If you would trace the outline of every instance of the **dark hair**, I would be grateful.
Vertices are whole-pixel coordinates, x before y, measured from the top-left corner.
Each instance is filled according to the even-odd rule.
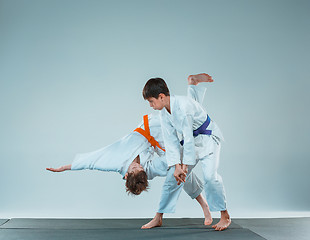
[[[170,96],[169,90],[165,81],[161,78],[152,78],[148,80],[143,89],[143,97],[145,100],[152,97],[158,99],[160,93],[162,93],[167,96]]]
[[[128,173],[128,175],[126,181],[126,192],[131,193],[135,195],[139,195],[142,191],[146,190],[147,192],[148,187],[148,183],[147,176],[146,172],[142,170],[135,174],[133,173]]]

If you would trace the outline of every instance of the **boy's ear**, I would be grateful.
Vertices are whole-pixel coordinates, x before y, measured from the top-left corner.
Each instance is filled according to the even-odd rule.
[[[128,174],[127,172],[124,176],[125,180],[127,180]]]
[[[158,95],[158,99],[163,99],[165,96],[165,94],[161,93]]]

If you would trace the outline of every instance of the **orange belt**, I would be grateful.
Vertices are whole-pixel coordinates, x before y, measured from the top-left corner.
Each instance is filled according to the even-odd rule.
[[[144,124],[144,128],[146,129],[139,128],[135,128],[137,129],[133,130],[139,133],[145,137],[151,145],[155,148],[156,146],[162,150],[165,151],[154,138],[154,137],[150,135],[150,132],[148,120],[148,115],[144,115],[143,118]]]

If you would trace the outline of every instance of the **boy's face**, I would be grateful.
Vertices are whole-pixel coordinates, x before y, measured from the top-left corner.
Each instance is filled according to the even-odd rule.
[[[129,173],[137,174],[138,173],[141,171],[145,171],[144,170],[141,164],[134,162],[132,162],[129,166],[127,172],[124,177],[125,177],[126,180],[127,178]]]
[[[150,107],[151,107],[155,110],[162,110],[164,107],[163,95],[162,97],[161,93],[157,99],[153,97],[147,99],[148,103],[149,101]]]
[[[139,171],[143,171],[144,170],[141,164],[134,162],[133,162],[129,165],[128,170],[129,173],[133,173],[135,174],[139,172]]]

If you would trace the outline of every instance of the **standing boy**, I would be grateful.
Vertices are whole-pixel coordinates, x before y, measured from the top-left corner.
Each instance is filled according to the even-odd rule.
[[[160,114],[166,153],[166,160],[170,168],[164,185],[159,209],[154,219],[144,226],[144,228],[150,228],[160,226],[163,213],[174,212],[175,208],[175,202],[169,203],[165,200],[169,194],[169,199],[178,199],[182,186],[181,182],[185,182],[186,173],[191,171],[196,164],[198,159],[202,162],[203,174],[205,183],[204,187],[208,204],[211,211],[221,211],[221,218],[219,222],[212,226],[215,230],[224,230],[230,225],[231,220],[226,207],[226,196],[221,176],[217,173],[221,143],[223,137],[220,130],[203,108],[200,103],[184,96],[171,96],[168,88],[164,80],[160,78],[152,78],[146,84],[143,90],[143,98],[149,101],[151,107],[155,110],[161,110]],[[213,82],[212,77],[207,74],[198,74],[187,77],[190,84],[196,85],[202,82]],[[183,159],[181,162],[181,149],[180,142],[183,138]],[[173,176],[176,180],[172,180]]]

